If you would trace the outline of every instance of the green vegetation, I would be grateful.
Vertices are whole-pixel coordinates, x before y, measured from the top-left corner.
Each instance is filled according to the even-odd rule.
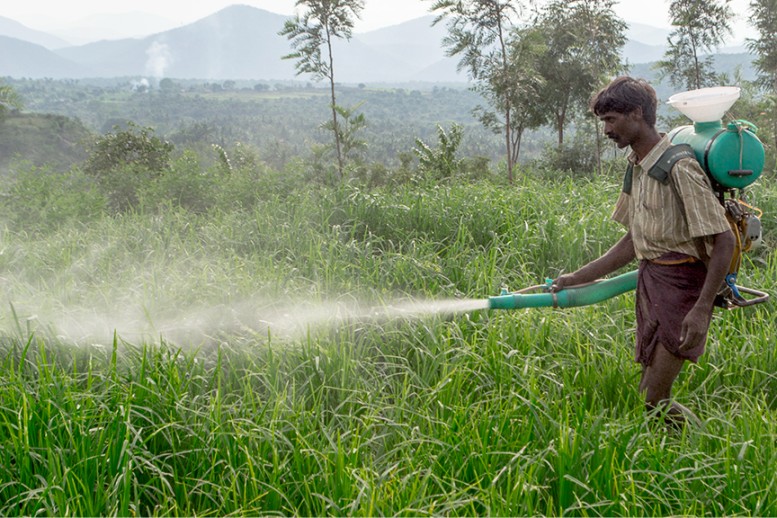
[[[626,69],[622,63],[621,50],[626,42],[626,24],[614,14],[612,1],[565,0],[549,2],[529,16],[531,3],[523,0],[436,0],[430,10],[436,13],[435,24],[446,20],[447,35],[443,40],[447,55],[459,57],[459,69],[465,71],[488,104],[488,108],[478,107],[479,117],[484,126],[503,134],[505,138],[505,158],[508,182],[513,181],[513,164],[518,161],[524,130],[550,126],[557,131],[558,152],[564,151],[564,133],[570,124],[585,117],[590,93],[610,78]]]
[[[61,115],[41,114],[24,114],[16,112],[7,114],[0,121],[0,175],[17,162],[26,162],[37,166],[65,170],[87,158],[86,148],[93,135],[80,121]]]
[[[326,88],[314,88],[301,84],[259,84],[271,89],[257,89],[255,83],[241,82],[228,89],[222,84],[176,80],[175,85],[146,92],[133,91],[133,84],[129,80],[76,81],[12,80],[11,84],[24,99],[28,111],[51,113],[79,119],[94,133],[105,134],[130,120],[142,127],[154,128],[155,133],[179,147],[198,151],[203,156],[209,155],[213,143],[229,148],[238,142],[257,150],[264,161],[278,169],[297,158],[309,155],[313,146],[330,145],[333,140],[331,134],[320,126],[332,117]],[[368,144],[362,155],[365,161],[382,163],[389,167],[398,166],[402,152],[409,153],[417,137],[429,142],[436,139],[436,125],[460,124],[464,131],[461,149],[463,156],[483,156],[495,162],[501,159],[504,144],[501,138],[482,126],[471,113],[482,101],[479,95],[461,86],[406,85],[402,88],[373,86],[368,88],[338,86],[338,104],[359,111],[351,117],[364,116],[367,125],[355,136]],[[537,158],[543,150],[541,139],[527,134],[524,143],[524,159]],[[348,128],[339,128],[344,134]]]
[[[681,374],[675,395],[704,418],[704,429],[670,436],[650,424],[636,388],[639,367],[632,362],[633,297],[628,294],[584,309],[412,315],[373,319],[365,308],[401,308],[406,301],[481,298],[496,293],[502,284],[520,288],[576,266],[606,250],[621,230],[607,217],[619,188],[620,166],[597,178],[522,170],[513,184],[417,178],[370,188],[355,180],[332,188],[311,180],[308,164],[277,171],[239,149],[229,148],[208,168],[187,153],[172,159],[166,173],[140,190],[135,208],[117,214],[92,176],[24,171],[6,185],[1,228],[0,278],[5,296],[0,346],[0,515],[615,515],[777,515],[777,361],[773,304],[716,314],[706,356]],[[763,209],[766,246],[748,257],[740,282],[771,291],[777,280],[774,245],[776,208],[774,184],[763,179],[751,201]]]

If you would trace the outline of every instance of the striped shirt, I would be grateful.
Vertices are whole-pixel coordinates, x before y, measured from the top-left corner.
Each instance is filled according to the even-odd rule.
[[[671,143],[666,135],[638,164],[634,152],[628,157],[633,166],[631,194],[621,193],[611,218],[630,229],[637,259],[655,259],[668,252],[684,253],[707,262],[712,251],[712,235],[730,230],[725,211],[711,187],[710,181],[696,160],[691,158],[682,159],[675,164],[669,176],[672,185],[663,183],[646,175]]]

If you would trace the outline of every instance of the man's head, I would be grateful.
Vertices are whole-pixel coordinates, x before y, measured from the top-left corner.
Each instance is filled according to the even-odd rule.
[[[599,117],[609,112],[614,112],[626,115],[640,109],[642,118],[651,127],[655,126],[656,122],[657,97],[654,89],[644,80],[621,75],[593,96],[590,102],[590,110]]]

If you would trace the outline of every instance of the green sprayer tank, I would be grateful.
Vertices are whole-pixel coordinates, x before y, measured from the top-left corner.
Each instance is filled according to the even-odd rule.
[[[668,103],[693,120],[693,125],[677,127],[668,134],[673,144],[687,144],[692,147],[698,161],[712,180],[717,191],[729,189],[743,189],[757,180],[764,167],[765,156],[764,147],[756,135],[756,127],[747,121],[737,120],[724,125],[721,120],[724,114],[739,97],[739,87],[715,87],[686,92],[670,97]]]

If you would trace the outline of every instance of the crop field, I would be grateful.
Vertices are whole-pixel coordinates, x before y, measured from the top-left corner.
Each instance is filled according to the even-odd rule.
[[[357,516],[680,515],[777,516],[777,323],[773,302],[732,311],[716,310],[706,353],[696,365],[686,365],[675,386],[674,397],[698,413],[704,426],[667,434],[647,415],[637,387],[640,369],[633,359],[634,293],[582,308],[491,311],[477,308],[504,285],[516,290],[576,268],[605,251],[623,232],[608,216],[620,187],[618,175],[551,178],[523,170],[511,186],[491,182],[409,183],[380,188],[307,186],[289,190],[267,182],[253,203],[216,205],[199,213],[172,206],[115,214],[66,217],[54,201],[8,199],[0,229],[0,282],[4,298],[0,313],[0,516],[215,516],[236,515]],[[739,283],[774,293],[777,282],[777,188],[764,177],[753,190],[752,203],[763,209],[764,245],[746,257]],[[72,204],[87,203],[88,193],[80,189]],[[16,217],[9,216],[8,203],[19,207]]]

